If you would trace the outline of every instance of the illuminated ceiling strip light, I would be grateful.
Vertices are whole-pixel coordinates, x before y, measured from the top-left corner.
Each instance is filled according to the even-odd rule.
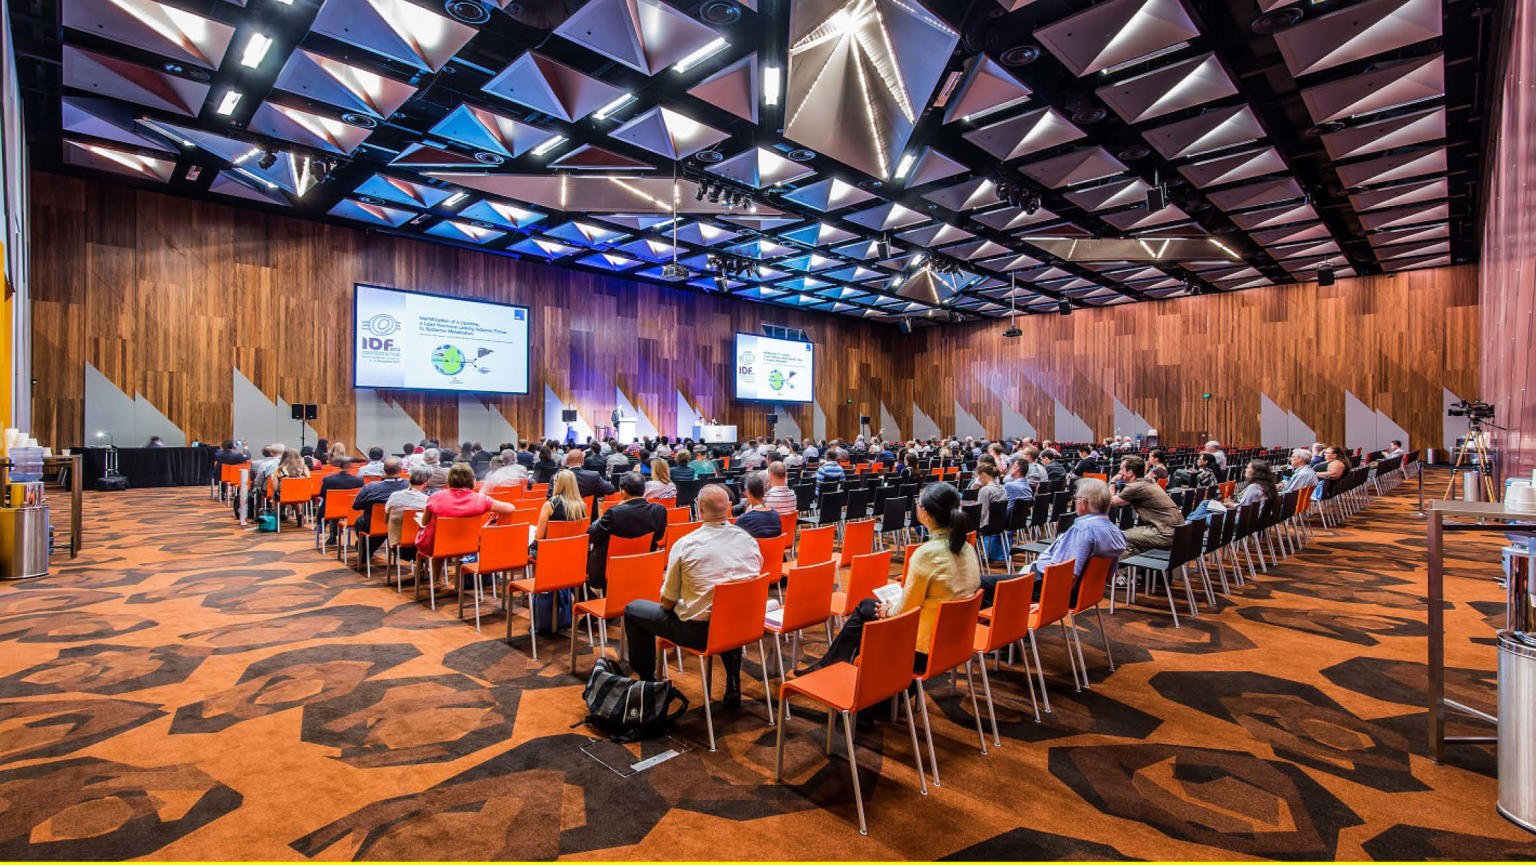
[[[236,167],[234,170],[258,182],[263,184],[273,191],[279,187],[273,182],[244,168]]]
[[[601,120],[606,119],[616,112],[635,100],[635,97],[630,93],[626,92],[621,95],[599,109],[594,115],[594,119]]]
[[[903,180],[911,170],[915,162],[915,155],[909,152],[903,155],[897,166],[892,178],[898,180]]]
[[[673,71],[680,73],[685,73],[695,66],[727,47],[728,43],[723,37],[718,37],[694,51],[673,66]]]
[[[242,98],[241,92],[230,88],[224,95],[215,111],[220,115],[228,116],[235,110]]]
[[[243,66],[251,68],[258,67],[269,51],[273,43],[271,38],[261,33],[257,32],[251,34],[243,52],[241,62]]]
[[[1237,258],[1237,255],[1234,251],[1219,240],[1215,238],[1210,238],[1210,243],[1220,249],[1233,258]]]
[[[766,106],[775,106],[779,103],[782,87],[782,70],[778,65],[764,66],[762,85],[764,99]]]
[[[608,176],[607,179],[624,190],[660,208],[668,208],[672,206],[651,195],[633,184],[615,176]]]
[[[445,207],[451,207],[464,199],[467,194],[462,190],[451,195],[442,201],[440,206]]]
[[[86,149],[100,157],[117,163],[140,173],[153,174],[147,158],[134,154],[100,147],[93,145],[85,145]]]
[[[555,134],[535,147],[531,152],[533,156],[543,156],[567,140],[564,135]]]

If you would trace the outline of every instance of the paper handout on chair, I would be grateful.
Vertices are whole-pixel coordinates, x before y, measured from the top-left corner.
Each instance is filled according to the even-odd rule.
[[[878,603],[884,604],[888,607],[893,607],[900,599],[902,592],[902,588],[901,584],[894,582],[887,582],[887,583],[874,589],[874,594]]]

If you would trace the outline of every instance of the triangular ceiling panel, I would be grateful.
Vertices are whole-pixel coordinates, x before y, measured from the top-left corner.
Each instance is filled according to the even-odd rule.
[[[760,82],[757,55],[754,53],[708,77],[687,91],[691,95],[709,104],[725,110],[755,124],[759,119],[759,104]]]
[[[442,68],[477,32],[474,28],[408,0],[325,0],[312,25],[314,31],[383,56],[434,72]]]
[[[1031,91],[988,55],[979,53],[967,63],[964,77],[958,89],[945,107],[944,122],[949,123],[958,120],[969,121],[1019,104],[1028,99]]]
[[[711,127],[663,106],[657,106],[629,120],[609,134],[614,138],[674,160],[685,158],[729,137],[729,133]]]
[[[625,92],[616,86],[589,76],[567,65],[531,51],[521,55],[483,86],[484,91],[568,122],[574,122],[611,103]]]
[[[190,117],[198,113],[208,94],[209,84],[165,73],[156,69],[67,45],[62,50],[62,83],[67,86],[86,91],[94,95],[118,99]]]
[[[391,115],[417,91],[415,85],[381,75],[361,66],[353,65],[304,48],[293,51],[273,86],[280,90],[328,104],[342,110],[359,112],[381,119]]]
[[[1201,34],[1180,0],[1109,0],[1036,30],[1035,37],[1076,75],[1082,76],[1134,61],[1183,43]]]
[[[1035,110],[965,133],[964,137],[999,160],[1008,161],[1083,138],[1084,133],[1054,109],[1048,107]]]
[[[654,75],[677,63],[718,38],[719,34],[659,0],[590,0],[556,29],[555,34],[647,75]]]
[[[127,106],[109,100],[66,96],[61,99],[61,127],[64,131],[78,135],[104,139],[140,148],[153,149],[168,153],[175,152],[158,140],[140,134],[135,129],[135,112]]]
[[[68,0],[59,4],[63,26],[143,49],[167,58],[211,70],[221,65],[235,29],[227,24],[151,0]]]
[[[555,133],[484,108],[462,103],[430,129],[432,135],[505,158],[514,158],[548,139]]]

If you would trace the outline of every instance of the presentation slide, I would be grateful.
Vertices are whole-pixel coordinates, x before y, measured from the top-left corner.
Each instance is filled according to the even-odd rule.
[[[810,403],[814,397],[814,346],[810,343],[742,333],[737,333],[735,347],[736,369],[736,397],[743,400],[777,401],[791,403]]]
[[[526,307],[474,301],[356,285],[354,308],[356,342],[354,387],[523,394],[529,391],[529,311]]]

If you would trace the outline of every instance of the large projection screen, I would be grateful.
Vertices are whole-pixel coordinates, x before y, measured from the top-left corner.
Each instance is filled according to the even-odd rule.
[[[485,393],[525,394],[529,389],[529,309],[524,307],[394,290],[359,284],[354,287],[354,387]]]
[[[814,347],[812,343],[737,332],[735,336],[735,383],[736,397],[741,400],[795,403],[811,403],[814,398]]]

